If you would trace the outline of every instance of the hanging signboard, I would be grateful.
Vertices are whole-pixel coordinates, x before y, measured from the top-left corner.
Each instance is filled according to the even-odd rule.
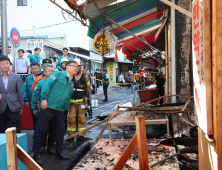
[[[194,0],[192,3],[192,12],[193,16],[192,21],[192,46],[193,66],[193,70],[194,90],[195,110],[196,118],[196,122],[201,129],[207,134],[209,135],[209,136],[213,134],[212,121],[212,101],[212,95],[211,91],[212,87],[211,80],[211,55],[207,55],[207,44],[205,44],[205,39],[207,42],[207,37],[205,37],[204,30],[205,29],[204,24],[204,11],[203,13],[204,8],[201,0]]]
[[[101,54],[103,53],[103,34],[98,34],[100,35],[95,36],[93,44],[95,51]],[[106,54],[110,52],[110,41],[109,37],[105,34],[104,45],[104,54]]]
[[[104,43],[104,55],[110,55],[114,53],[115,52],[115,48],[117,43],[117,39],[118,40],[116,36],[108,31],[106,31],[105,30],[104,35],[103,37],[103,32],[102,30],[96,34],[94,39],[93,44],[94,50],[100,54],[103,54],[103,41]]]
[[[43,48],[43,39],[27,39],[26,42],[26,49],[29,50],[34,51],[35,48],[40,48],[42,52]]]

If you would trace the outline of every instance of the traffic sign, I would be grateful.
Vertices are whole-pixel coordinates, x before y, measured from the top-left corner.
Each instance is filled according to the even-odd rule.
[[[21,45],[20,44],[21,41],[19,32],[14,26],[11,30],[10,34],[10,38],[13,46],[16,48],[17,48]]]

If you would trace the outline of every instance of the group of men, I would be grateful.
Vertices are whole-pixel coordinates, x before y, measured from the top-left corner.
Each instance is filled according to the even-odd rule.
[[[47,153],[54,155],[56,159],[69,159],[69,157],[63,154],[63,150],[62,148],[64,135],[66,132],[70,136],[77,132],[86,129],[86,125],[85,114],[88,108],[87,101],[91,88],[90,76],[85,71],[85,67],[81,65],[80,59],[76,59],[72,60],[67,56],[68,52],[68,48],[63,48],[63,56],[59,57],[56,64],[57,71],[53,67],[51,59],[44,59],[41,61],[39,48],[36,50],[34,55],[29,56],[30,65],[27,71],[32,74],[26,78],[25,88],[22,88],[23,85],[20,76],[10,71],[12,68],[10,59],[6,56],[1,55],[0,60],[0,133],[4,133],[8,127],[15,127],[20,130],[21,122],[21,115],[23,111],[24,102],[26,107],[31,108],[34,130],[33,153],[34,151],[33,159],[39,164],[44,164],[40,154],[45,150],[47,144]],[[104,88],[108,87],[108,77],[106,73],[102,78]],[[78,136],[78,140],[83,140],[86,133],[85,131]],[[18,60],[24,60],[19,56]],[[108,97],[104,99],[108,101]],[[19,53],[24,52],[20,50]]]

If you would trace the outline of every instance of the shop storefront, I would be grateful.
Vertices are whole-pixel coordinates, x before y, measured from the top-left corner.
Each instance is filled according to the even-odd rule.
[[[117,61],[118,65],[118,73],[117,77],[122,73],[124,77],[125,81],[128,76],[128,74],[133,72],[133,62],[127,61]]]

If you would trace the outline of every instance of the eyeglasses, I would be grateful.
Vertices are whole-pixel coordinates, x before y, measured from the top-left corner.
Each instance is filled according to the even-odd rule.
[[[78,67],[73,65],[68,65],[66,66],[71,66],[78,69]]]
[[[6,65],[5,66],[11,65],[10,64],[10,63],[1,63],[2,66]]]

